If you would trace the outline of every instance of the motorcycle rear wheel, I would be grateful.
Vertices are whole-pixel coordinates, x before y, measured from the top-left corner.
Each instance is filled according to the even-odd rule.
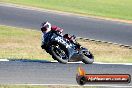
[[[87,52],[90,54],[87,54],[83,53],[83,57],[82,62],[86,64],[92,64],[94,61],[94,57],[92,53],[91,52]]]

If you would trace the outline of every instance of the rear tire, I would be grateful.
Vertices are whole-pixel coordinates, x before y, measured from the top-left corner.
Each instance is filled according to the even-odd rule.
[[[56,43],[51,44],[51,55],[52,55],[52,57],[54,60],[57,60],[58,62],[65,64],[68,62],[68,53],[66,47],[64,45],[60,44],[57,43],[57,44]],[[62,53],[63,51],[64,57],[62,57],[62,55],[58,54],[58,52],[61,52]],[[61,51],[58,50],[56,47],[57,46],[60,48]],[[57,50],[54,49],[57,49]],[[58,50],[58,51],[57,50]]]

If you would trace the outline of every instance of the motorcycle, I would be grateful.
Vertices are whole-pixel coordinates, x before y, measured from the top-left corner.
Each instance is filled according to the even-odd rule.
[[[94,57],[92,53],[87,49],[81,46],[80,47],[79,51],[77,48],[76,50],[77,45],[71,42],[67,39],[62,36],[59,32],[53,31],[51,31],[47,33],[44,36],[44,42],[42,42],[42,46],[41,47],[46,50],[46,52],[50,54],[54,60],[56,60],[61,63],[66,64],[68,62],[72,62],[81,61],[86,64],[92,64],[94,61]]]

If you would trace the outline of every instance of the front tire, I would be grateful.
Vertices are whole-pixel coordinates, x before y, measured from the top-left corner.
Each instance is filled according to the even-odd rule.
[[[68,53],[66,47],[64,45],[60,44],[53,43],[51,46],[51,54],[53,59],[56,60],[61,63],[66,64],[68,61]]]

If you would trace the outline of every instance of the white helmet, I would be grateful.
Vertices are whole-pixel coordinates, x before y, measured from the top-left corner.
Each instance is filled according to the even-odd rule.
[[[47,21],[45,22],[43,22],[41,26],[41,31],[43,32],[47,32],[51,31],[51,24]]]

